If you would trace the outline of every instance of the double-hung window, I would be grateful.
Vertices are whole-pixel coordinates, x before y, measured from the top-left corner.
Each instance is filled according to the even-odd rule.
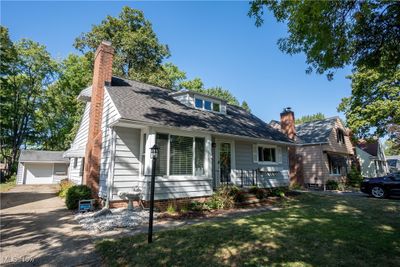
[[[272,147],[267,147],[259,146],[258,149],[258,161],[261,162],[276,162],[276,149]]]
[[[174,175],[204,175],[205,173],[204,169],[205,155],[205,139],[203,138],[182,136],[163,134],[156,134],[156,142],[160,149],[156,167],[156,174],[161,176]]]
[[[336,133],[337,135],[337,142],[343,144],[345,143],[344,133],[343,130],[339,129],[338,128]]]

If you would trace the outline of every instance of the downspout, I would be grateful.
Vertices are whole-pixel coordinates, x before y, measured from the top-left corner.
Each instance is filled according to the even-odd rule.
[[[323,172],[324,159],[322,149],[322,145],[320,142],[320,149],[321,159],[323,164],[321,165],[322,169]],[[326,191],[326,186],[325,177],[323,174],[323,180],[322,178],[323,184],[323,190]]]
[[[112,187],[113,183],[112,182],[114,175],[115,155],[116,139],[114,127],[112,127],[110,128],[111,134],[111,161],[109,167],[110,168],[109,173],[107,179],[107,191],[106,202],[105,207],[108,208],[110,207],[110,202],[112,195]]]

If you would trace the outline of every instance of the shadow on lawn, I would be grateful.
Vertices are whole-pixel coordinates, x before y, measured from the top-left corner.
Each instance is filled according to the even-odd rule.
[[[222,265],[231,266],[254,265],[293,265],[332,266],[348,265],[363,266],[400,266],[400,205],[399,201],[382,200],[337,196],[313,196],[306,193],[295,200],[289,201],[282,210],[243,218],[215,223],[206,223],[157,233],[154,243],[149,246],[146,242],[146,236],[142,235],[113,241],[102,241],[97,246],[98,250],[105,258],[107,263],[112,264],[144,266],[172,266],[209,266]]]

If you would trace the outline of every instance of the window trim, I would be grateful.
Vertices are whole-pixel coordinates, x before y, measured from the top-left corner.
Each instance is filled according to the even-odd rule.
[[[263,145],[257,144],[257,162],[260,164],[276,164],[280,163],[278,161],[277,149],[277,146],[271,145]],[[259,148],[263,148],[274,149],[275,151],[275,161],[261,161],[259,157]]]
[[[196,95],[193,97],[194,101],[194,108],[201,110],[203,110],[209,112],[222,113],[222,101],[215,100],[210,98],[206,98],[201,96],[196,96]],[[202,107],[198,107],[196,106],[196,102],[197,100],[201,100],[202,102]],[[210,109],[206,109],[205,107],[206,105],[205,103],[206,101],[211,103],[211,105]],[[218,104],[219,106],[219,111],[214,110],[214,104]]]
[[[206,160],[207,162],[207,154],[206,150],[207,146],[207,138],[206,136],[198,135],[192,135],[176,132],[169,132],[169,133],[161,131],[156,131],[155,134],[155,141],[157,137],[157,134],[161,134],[168,135],[167,150],[167,158],[166,162],[167,166],[167,170],[165,175],[157,175],[157,177],[170,178],[174,178],[195,177],[207,177]],[[170,173],[170,163],[171,139],[171,135],[178,136],[180,136],[192,138],[193,145],[192,148],[193,153],[192,164],[192,174],[172,175]],[[202,175],[196,176],[195,173],[195,140],[196,138],[200,138],[204,139],[204,157],[203,155],[204,174]]]

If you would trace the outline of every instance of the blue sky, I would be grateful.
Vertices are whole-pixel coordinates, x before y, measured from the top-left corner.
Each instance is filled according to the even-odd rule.
[[[168,44],[172,55],[166,62],[172,62],[187,73],[188,78],[200,77],[204,82],[206,87],[219,86],[228,89],[241,101],[246,100],[249,104],[253,113],[268,122],[272,119],[278,119],[283,107],[291,106],[297,117],[321,112],[328,116],[340,115],[335,111],[341,99],[351,93],[350,81],[344,77],[350,74],[350,68],[338,71],[333,81],[328,81],[325,75],[306,74],[305,56],[301,54],[293,56],[283,54],[277,47],[277,40],[287,35],[285,24],[277,24],[272,14],[265,14],[265,24],[260,28],[254,27],[254,19],[247,17],[249,2],[105,2],[41,2],[1,1],[1,24],[9,28],[11,38],[15,41],[21,38],[29,38],[45,45],[53,56],[60,59],[71,53],[80,53],[72,47],[74,40],[80,33],[89,31],[92,24],[97,24],[108,15],[117,16],[124,5],[142,10],[147,18],[151,21],[161,43]]]

